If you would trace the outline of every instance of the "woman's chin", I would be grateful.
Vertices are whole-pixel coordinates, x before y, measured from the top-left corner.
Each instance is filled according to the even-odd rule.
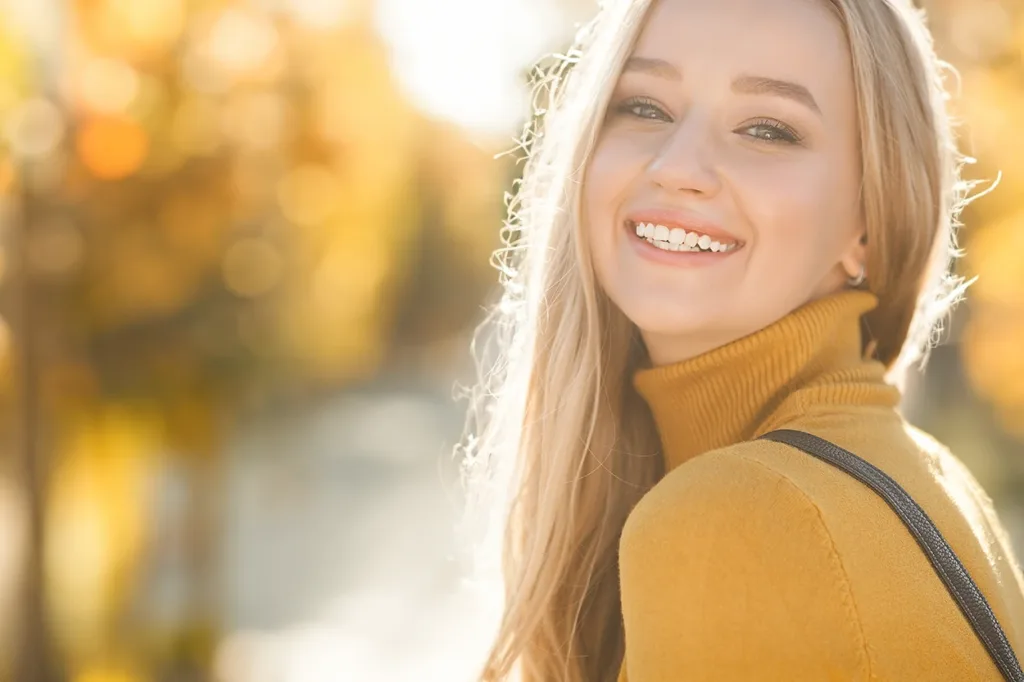
[[[679,305],[674,302],[670,305],[648,305],[638,303],[625,312],[631,321],[644,333],[666,337],[704,336],[716,329],[725,326],[727,319],[721,306],[705,305]]]

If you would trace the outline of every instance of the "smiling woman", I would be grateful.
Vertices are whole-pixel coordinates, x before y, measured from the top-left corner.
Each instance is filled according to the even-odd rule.
[[[769,6],[737,2],[712,4],[679,1],[656,3],[612,94],[609,111],[590,161],[582,202],[597,275],[610,299],[643,331],[646,347],[655,363],[683,360],[762,328],[807,301],[838,290],[847,277],[856,276],[866,256],[864,219],[858,201],[861,175],[853,74],[841,24],[824,4],[803,2]],[[672,211],[677,221],[698,220],[726,231],[742,246],[728,256],[677,257],[677,267],[656,267],[636,254],[657,253],[644,242],[639,249],[608,223],[621,224],[624,214],[647,210]],[[689,266],[698,262],[713,265],[696,270]]]
[[[903,373],[921,355],[936,323],[965,289],[949,272],[954,228],[966,198],[940,67],[921,13],[907,0],[610,0],[579,37],[567,78],[562,71],[508,218],[515,240],[504,253],[505,297],[489,319],[502,351],[484,374],[466,447],[471,473],[486,481],[490,465],[510,476],[504,559],[506,612],[481,679],[544,682],[747,680],[999,679],[1000,673],[1020,671],[1012,650],[1024,648],[1024,578],[991,501],[957,457],[905,421],[898,410]],[[805,432],[846,449],[906,491],[933,522],[977,592],[972,604],[989,606],[994,627],[979,630],[936,571],[922,546],[872,489],[835,467],[766,436],[781,429]]]

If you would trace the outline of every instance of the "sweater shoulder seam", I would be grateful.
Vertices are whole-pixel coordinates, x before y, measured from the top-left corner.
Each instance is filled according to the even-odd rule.
[[[814,500],[801,486],[783,472],[759,460],[739,452],[733,452],[734,456],[763,468],[788,483],[813,511],[818,525],[826,540],[832,565],[835,570],[837,586],[847,612],[855,627],[858,638],[858,648],[864,661],[866,672],[865,680],[873,680],[871,660],[862,623],[853,594],[849,575],[842,561],[838,548],[820,507]]]

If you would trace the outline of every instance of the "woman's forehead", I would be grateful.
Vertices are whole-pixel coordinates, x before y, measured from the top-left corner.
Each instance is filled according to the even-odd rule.
[[[629,68],[640,62],[648,65],[661,64],[659,69],[646,69],[649,75],[659,75],[664,79],[691,82],[705,88],[717,83],[723,90],[741,78],[775,79],[796,84],[808,91],[827,118],[835,116],[848,117],[854,99],[852,70],[844,30],[824,0],[655,0],[637,42]]]
[[[824,0],[654,0],[633,54],[665,61],[673,65],[685,76],[687,70],[717,68],[757,73],[773,71],[762,75],[779,76],[805,75],[805,79],[820,79],[822,85],[834,78],[837,70],[849,71],[849,57],[843,28]]]

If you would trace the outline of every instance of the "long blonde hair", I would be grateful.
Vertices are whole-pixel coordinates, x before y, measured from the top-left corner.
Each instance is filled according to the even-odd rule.
[[[470,495],[466,518],[476,521],[492,509],[492,528],[503,529],[504,613],[481,680],[506,680],[518,671],[523,682],[595,682],[615,679],[624,654],[617,571],[618,538],[626,518],[638,499],[664,474],[659,441],[651,415],[631,385],[631,375],[646,355],[635,328],[598,288],[581,225],[580,185],[619,74],[636,41],[653,0],[609,0],[577,35],[574,47],[543,71],[536,108],[542,113],[527,125],[521,144],[528,151],[523,177],[509,197],[503,249],[495,253],[504,294],[478,331],[473,345],[481,377],[471,393],[466,433],[460,446]],[[906,0],[825,0],[843,24],[851,53],[861,132],[862,199],[868,239],[867,284],[881,302],[864,320],[865,342],[894,378],[923,354],[936,327],[964,286],[948,273],[955,250],[953,235],[969,184],[958,179],[965,159],[957,153],[941,70],[922,14]]]

